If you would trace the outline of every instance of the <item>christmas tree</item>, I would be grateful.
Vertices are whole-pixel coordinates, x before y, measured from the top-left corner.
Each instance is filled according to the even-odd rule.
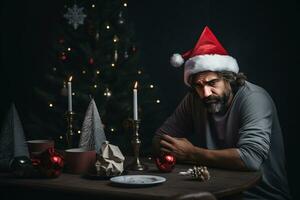
[[[138,84],[138,98],[140,125],[140,133],[142,141],[142,152],[150,153],[151,140],[155,130],[162,122],[164,116],[163,102],[157,86],[151,80],[138,60],[140,50],[134,38],[133,28],[128,19],[127,7],[129,6],[127,2],[118,0],[109,0],[87,1],[65,1],[61,8],[61,17],[54,26],[51,42],[51,47],[48,52],[45,64],[45,69],[40,84],[34,88],[32,99],[34,105],[26,121],[25,129],[29,133],[28,137],[32,139],[48,138],[55,139],[57,148],[64,148],[67,123],[64,115],[70,107],[68,103],[68,82],[72,83],[72,109],[75,113],[74,131],[79,139],[82,122],[91,97],[95,99],[104,126],[107,139],[113,144],[118,145],[125,154],[129,152],[132,129],[130,121],[133,115],[132,91],[136,80]]]

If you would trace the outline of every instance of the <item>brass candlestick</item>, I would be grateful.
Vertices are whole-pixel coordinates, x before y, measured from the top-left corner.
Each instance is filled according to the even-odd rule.
[[[75,113],[72,111],[67,111],[66,114],[67,125],[66,140],[66,147],[68,148],[72,148],[73,146],[73,138],[74,134],[73,127],[74,117]]]
[[[139,138],[139,125],[140,121],[138,120],[133,120],[134,130],[133,138],[132,138],[131,142],[133,147],[134,159],[132,163],[128,166],[128,169],[133,170],[139,171],[143,171],[148,169],[148,167],[140,161],[139,156],[141,141]]]

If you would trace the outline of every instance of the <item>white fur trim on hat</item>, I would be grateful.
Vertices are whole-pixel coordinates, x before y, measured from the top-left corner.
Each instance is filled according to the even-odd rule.
[[[173,54],[170,60],[171,65],[175,67],[180,67],[184,62],[184,60],[180,54]]]
[[[184,77],[184,81],[186,85],[190,86],[191,85],[187,82],[189,81],[189,77],[194,74],[205,71],[229,71],[237,73],[239,72],[239,68],[236,59],[228,55],[224,55],[212,54],[210,55],[203,55],[195,56],[189,59],[185,62]]]

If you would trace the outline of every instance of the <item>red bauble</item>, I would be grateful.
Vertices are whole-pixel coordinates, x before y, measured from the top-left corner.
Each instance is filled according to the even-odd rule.
[[[49,148],[40,155],[40,170],[43,176],[50,178],[54,178],[59,176],[61,174],[64,164],[64,160],[63,156],[62,156],[53,149],[55,148]]]
[[[155,158],[155,161],[156,165],[160,171],[165,172],[171,172],[174,168],[176,163],[176,159],[173,155],[169,154],[165,154]]]
[[[89,58],[89,64],[92,64],[90,65],[94,64],[94,60],[91,56],[91,58]]]

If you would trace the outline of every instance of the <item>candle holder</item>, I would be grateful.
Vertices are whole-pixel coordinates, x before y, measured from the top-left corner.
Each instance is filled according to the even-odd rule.
[[[74,132],[73,128],[74,118],[75,113],[72,111],[67,111],[66,114],[67,125],[66,140],[66,147],[68,148],[72,148],[73,146],[73,140]]]
[[[134,132],[133,137],[131,141],[133,147],[134,159],[132,163],[128,166],[128,169],[138,171],[144,171],[148,169],[148,167],[140,161],[139,156],[141,141],[139,138],[139,127],[140,121],[138,120],[133,120],[133,124]]]

